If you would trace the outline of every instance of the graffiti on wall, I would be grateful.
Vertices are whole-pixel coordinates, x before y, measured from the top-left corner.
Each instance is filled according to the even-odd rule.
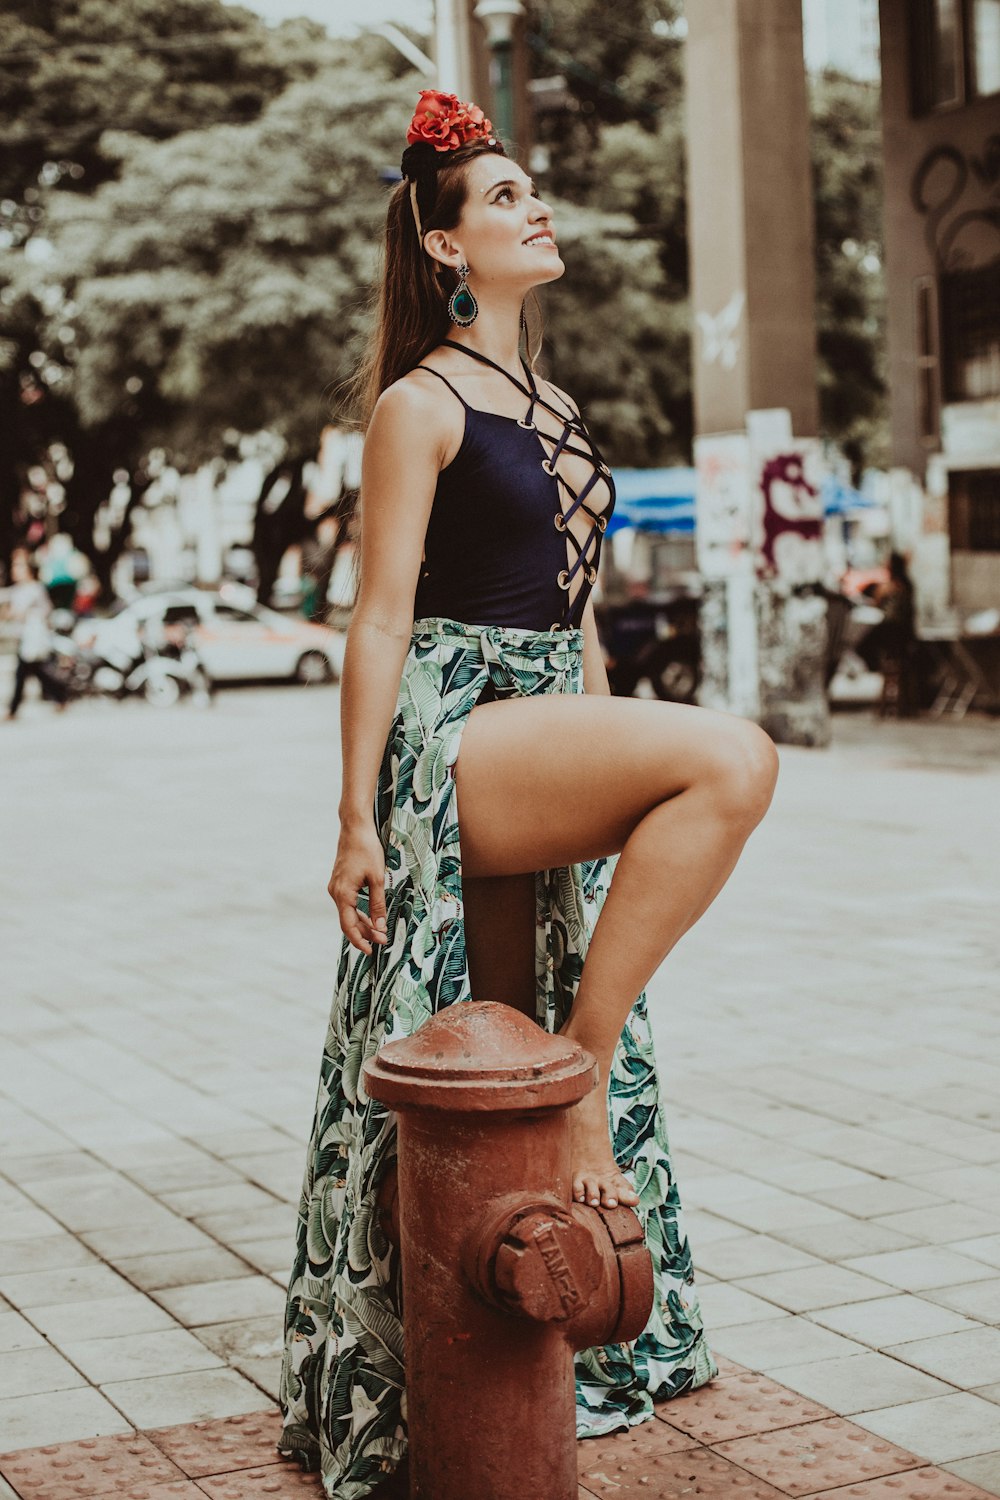
[[[911,185],[911,201],[916,212],[925,218],[924,241],[939,273],[966,269],[986,264],[1000,256],[1000,133],[988,136],[979,154],[966,153],[951,143],[938,144],[926,153],[916,168]]]
[[[760,577],[778,579],[791,586],[818,581],[824,572],[823,532],[823,510],[819,479],[819,451],[817,441],[805,439],[784,444],[778,451],[758,456],[758,482],[760,498],[759,531],[756,552],[757,573]]]
[[[739,329],[745,302],[744,290],[736,290],[718,314],[711,314],[701,311],[697,312],[697,322],[702,338],[701,348],[703,361],[709,365],[717,363],[724,369],[733,370],[736,365],[740,348]]]

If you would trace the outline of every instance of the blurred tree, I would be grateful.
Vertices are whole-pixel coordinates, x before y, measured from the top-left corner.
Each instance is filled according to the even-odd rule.
[[[12,146],[0,152],[0,275],[0,425],[16,435],[0,455],[0,547],[7,554],[26,518],[16,512],[27,466],[53,441],[64,442],[75,463],[62,522],[93,559],[104,584],[128,534],[128,513],[102,548],[94,540],[94,524],[117,470],[130,476],[137,496],[145,486],[144,456],[167,433],[171,450],[195,463],[218,435],[218,413],[227,405],[227,427],[237,424],[251,390],[268,387],[272,362],[269,345],[310,355],[302,324],[322,304],[328,326],[340,293],[358,292],[359,242],[341,254],[343,236],[322,210],[341,179],[353,198],[352,170],[367,178],[356,199],[362,212],[365,193],[378,200],[376,132],[365,129],[374,155],[352,164],[357,127],[335,107],[367,68],[372,89],[383,93],[402,61],[380,41],[347,45],[306,20],[268,29],[256,15],[216,0],[184,0],[166,7],[149,0],[34,0],[11,5],[0,20],[0,134]],[[315,431],[324,379],[331,374],[327,349],[306,384]],[[314,90],[276,111],[263,129],[261,110],[296,79]],[[208,391],[194,393],[202,356],[191,354],[202,335],[216,350]],[[323,247],[336,267],[329,289],[308,280],[308,262]],[[331,101],[336,120],[330,140],[320,139]],[[286,415],[298,407],[294,385],[287,388]],[[299,442],[310,418],[299,412],[300,432],[285,435]],[[179,149],[158,164],[174,136]]]
[[[885,361],[885,290],[883,264],[882,175],[879,92],[875,86],[830,73],[812,79],[811,90],[813,128],[812,147],[816,207],[818,370],[822,431],[840,445],[851,464],[856,481],[865,466],[885,466],[890,462]]]
[[[25,0],[6,0],[0,19],[0,198],[8,200],[8,213],[38,200],[41,189],[55,184],[87,193],[116,172],[117,162],[102,151],[101,134],[109,126],[158,139],[219,122],[253,120],[290,81],[314,75],[331,61],[333,51],[323,26],[302,19],[270,30],[256,13],[220,0]]]
[[[299,466],[313,454],[330,405],[323,389],[349,375],[367,319],[367,291],[375,271],[376,231],[386,191],[379,172],[396,157],[412,104],[412,83],[394,83],[381,65],[382,43],[353,44],[331,84],[326,78],[294,84],[251,125],[214,125],[156,144],[126,133],[105,133],[101,149],[118,160],[120,175],[90,196],[54,194],[33,260],[24,264],[14,285],[42,308],[41,345],[58,370],[60,430],[77,463],[68,487],[66,526],[91,553],[93,522],[115,469],[136,470],[149,448],[162,448],[183,472],[219,453],[228,433],[270,429],[287,442],[286,463]]]

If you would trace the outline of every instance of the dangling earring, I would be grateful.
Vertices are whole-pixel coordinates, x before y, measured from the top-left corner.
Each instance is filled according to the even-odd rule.
[[[464,328],[471,326],[478,314],[478,304],[467,284],[466,279],[470,272],[469,266],[463,262],[458,268],[459,282],[448,301],[447,307],[448,315],[457,326]]]

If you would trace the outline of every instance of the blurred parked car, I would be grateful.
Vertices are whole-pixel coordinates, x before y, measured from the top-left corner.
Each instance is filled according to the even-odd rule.
[[[251,592],[234,585],[215,592],[188,587],[145,592],[105,619],[87,621],[84,627],[98,649],[113,641],[121,650],[138,649],[141,640],[156,646],[158,634],[166,638],[168,630],[176,624],[193,624],[192,634],[199,656],[213,681],[293,679],[303,683],[327,682],[338,678],[343,651],[342,638],[326,626],[289,617],[257,604]]]

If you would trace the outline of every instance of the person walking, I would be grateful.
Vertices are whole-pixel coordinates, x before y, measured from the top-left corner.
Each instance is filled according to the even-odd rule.
[[[525,334],[525,297],[564,274],[552,213],[477,107],[430,89],[421,94],[388,208],[375,327],[354,386],[366,431],[360,505],[360,579],[342,674],[340,835],[329,887],[344,932],[298,1218],[280,1393],[285,1422],[278,1451],[320,1471],[327,1494],[349,1500],[380,1493],[406,1454],[406,1410],[399,1259],[378,1218],[378,1192],[396,1153],[395,1116],[365,1094],[361,1066],[389,1039],[411,1034],[442,1007],[472,999],[506,1001],[591,1051],[599,1063],[600,1085],[572,1110],[573,1198],[593,1205],[631,1205],[641,1217],[657,1280],[653,1313],[641,1338],[576,1356],[578,1432],[587,1437],[652,1418],[654,1403],[705,1383],[718,1371],[704,1334],[666,1135],[644,987],[675,943],[716,897],[772,798],[778,761],[770,737],[749,721],[699,708],[610,696],[590,598],[614,496],[611,473],[571,398],[539,374]]]
[[[14,720],[19,710],[27,681],[32,677],[38,680],[44,697],[53,700],[60,709],[65,707],[69,693],[52,667],[52,645],[49,621],[52,607],[48,591],[39,579],[37,565],[28,552],[21,550],[14,554],[11,567],[12,585],[6,592],[7,611],[11,619],[20,626],[13,692],[6,715],[8,721]]]
[[[883,619],[872,631],[866,643],[883,677],[883,689],[879,707],[880,715],[894,714],[898,717],[911,717],[918,711],[919,695],[916,667],[917,648],[915,591],[904,554],[893,550],[888,559],[888,579],[875,591],[874,602],[883,610]]]

